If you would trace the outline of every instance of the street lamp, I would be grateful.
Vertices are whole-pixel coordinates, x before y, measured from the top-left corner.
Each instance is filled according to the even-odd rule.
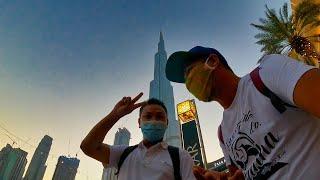
[[[181,132],[181,136],[183,132],[182,128],[183,124],[187,123],[191,121],[195,121],[197,130],[197,135],[200,141],[200,143],[199,141],[203,161],[204,167],[206,170],[207,168],[207,163],[205,151],[202,136],[199,120],[195,102],[193,98],[192,100],[187,100],[178,104],[177,105],[177,111],[180,127]],[[185,149],[184,141],[183,137],[181,137],[183,144],[183,145]]]

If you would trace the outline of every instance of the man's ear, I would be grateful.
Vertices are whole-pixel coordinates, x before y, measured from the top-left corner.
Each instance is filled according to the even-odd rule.
[[[206,61],[206,65],[211,69],[215,69],[219,66],[220,62],[219,57],[215,54],[210,54]]]

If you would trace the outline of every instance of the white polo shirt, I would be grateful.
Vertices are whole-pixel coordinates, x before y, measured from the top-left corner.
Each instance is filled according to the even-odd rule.
[[[120,180],[164,180],[174,180],[174,173],[172,161],[170,155],[168,151],[168,147],[167,143],[163,142],[157,144],[153,146],[148,149],[140,142],[137,148],[129,154],[122,165],[118,178]],[[191,157],[188,152],[182,149],[179,149],[180,161],[180,169],[182,180],[195,180],[192,169],[193,165],[193,161]],[[128,146],[122,145],[116,145],[114,146],[110,146],[110,154],[109,163],[106,167],[113,167],[117,168],[117,165],[121,155]]]

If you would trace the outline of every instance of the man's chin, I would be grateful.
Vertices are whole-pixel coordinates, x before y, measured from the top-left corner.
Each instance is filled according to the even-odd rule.
[[[210,102],[215,101],[214,98],[210,97],[211,98],[204,99],[202,100],[198,99],[199,101],[204,102]]]

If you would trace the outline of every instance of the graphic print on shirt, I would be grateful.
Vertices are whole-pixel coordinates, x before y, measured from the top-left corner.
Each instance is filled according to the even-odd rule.
[[[268,179],[271,175],[275,173],[283,167],[289,163],[281,162],[286,150],[282,150],[271,159],[267,159],[269,154],[274,153],[273,151],[277,146],[279,139],[273,132],[266,132],[266,134],[261,134],[259,138],[263,138],[262,144],[256,143],[251,137],[255,131],[258,131],[262,124],[254,119],[254,114],[250,111],[246,112],[240,121],[238,121],[235,129],[231,136],[226,143],[226,147],[228,148],[231,157],[234,163],[239,167],[244,170],[246,179]]]

